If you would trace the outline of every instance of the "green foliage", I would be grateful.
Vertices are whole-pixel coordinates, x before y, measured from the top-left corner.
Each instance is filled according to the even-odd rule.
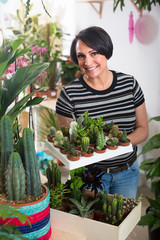
[[[51,127],[54,127],[57,131],[58,129],[58,123],[57,116],[55,112],[47,108],[43,108],[43,111],[40,112],[40,117],[43,123],[41,126],[38,126],[39,130],[39,132],[38,132],[40,140],[42,141],[46,140],[46,138],[49,133]]]
[[[25,67],[19,68],[11,78],[6,80],[2,87],[2,83],[1,82],[0,89],[0,119],[7,112],[7,114],[11,119],[13,123],[18,114],[19,114],[27,107],[28,107],[39,104],[44,99],[37,97],[33,98],[35,99],[30,99],[34,94],[34,92],[31,93],[24,97],[15,104],[8,112],[7,111],[10,105],[23,90],[35,80],[38,75],[46,69],[49,65],[48,63],[42,63],[38,64],[33,64]],[[25,39],[19,39],[12,42],[9,52],[4,53],[0,55],[0,78],[4,74],[10,65],[12,63],[20,56],[27,52],[30,49],[18,49],[18,48],[24,40]]]
[[[89,148],[89,137],[85,136],[86,137],[82,137],[81,142],[81,150],[87,153]]]
[[[143,160],[140,165],[140,170],[144,170],[146,174],[146,178],[152,180],[151,185],[152,183],[152,191],[154,194],[154,199],[147,198],[150,204],[149,212],[144,216],[142,216],[141,221],[140,219],[139,225],[151,225],[152,227],[152,231],[156,229],[160,228],[160,156],[157,157]],[[139,155],[150,152],[151,151],[156,149],[160,149],[160,133],[158,133],[151,137],[146,143],[143,147],[141,152]],[[150,119],[151,122],[151,120],[160,121],[160,116],[158,116]]]
[[[82,217],[89,217],[92,213],[93,211],[94,213],[94,209],[91,209],[91,208],[95,203],[99,201],[99,199],[95,199],[91,201],[87,202],[86,201],[83,196],[81,196],[81,200],[79,201],[73,198],[68,199],[74,204],[76,208],[73,209],[69,212],[73,214],[80,215]]]
[[[29,220],[26,215],[20,212],[18,207],[15,207],[13,208],[8,205],[0,205],[0,218],[1,216],[4,221],[6,218],[10,218],[17,217],[20,221],[20,222],[24,224],[26,219],[31,227],[31,224]],[[27,238],[23,237],[21,233],[17,230],[16,230],[14,225],[8,225],[7,223],[5,224],[0,226],[0,239],[3,240],[13,240],[19,238],[17,239],[27,240]]]
[[[53,208],[57,208],[63,206],[63,201],[67,199],[68,199],[68,194],[70,193],[70,189],[67,189],[67,186],[61,183],[58,184],[58,185],[53,188],[50,189],[50,207]]]
[[[64,151],[70,151],[71,148],[71,144],[69,138],[67,136],[63,138],[63,145],[60,146],[60,148]]]
[[[159,4],[160,6],[160,0],[147,0],[143,1],[141,0],[137,0],[135,1],[134,2],[135,6],[139,8],[140,10],[142,9],[150,11],[152,10],[152,5],[156,6],[156,4]],[[121,11],[123,11],[123,9],[125,6],[125,0],[114,0],[113,7],[113,11],[115,12],[119,4]]]

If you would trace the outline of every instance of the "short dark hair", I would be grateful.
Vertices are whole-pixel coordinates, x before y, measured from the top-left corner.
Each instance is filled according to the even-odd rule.
[[[113,50],[113,44],[111,39],[107,32],[103,29],[99,27],[95,26],[91,26],[93,27],[89,27],[79,32],[76,36],[72,42],[70,50],[70,55],[72,60],[77,64],[78,64],[78,61],[76,53],[76,45],[78,40],[80,40],[84,42],[87,46],[97,51],[108,59],[112,56]]]

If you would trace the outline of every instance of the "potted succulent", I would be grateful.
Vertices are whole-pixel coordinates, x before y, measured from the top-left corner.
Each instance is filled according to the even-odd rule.
[[[130,139],[127,138],[127,133],[125,129],[123,132],[119,137],[119,145],[124,146],[128,146],[130,143]]]
[[[85,136],[83,138],[82,136],[81,143],[81,150],[82,156],[86,157],[90,157],[93,156],[94,150],[93,148],[89,146],[90,140],[89,142],[89,137]]]
[[[112,150],[116,150],[118,148],[118,144],[119,142],[118,138],[114,137],[109,138],[106,142],[106,145],[108,149]]]
[[[50,206],[49,208],[50,196],[49,189],[44,185],[41,184],[38,165],[38,160],[36,155],[33,136],[32,132],[30,128],[25,128],[23,131],[23,137],[19,139],[19,141],[15,149],[15,145],[13,144],[12,127],[12,123],[8,115],[4,115],[1,119],[0,126],[1,132],[1,174],[1,192],[2,194],[0,204],[3,205],[10,204],[11,208],[18,208],[23,213],[27,215],[30,221],[30,223],[25,222],[20,224],[16,217],[11,218],[9,224],[13,224],[16,225],[18,230],[23,233],[24,237],[26,237],[31,240],[33,236],[37,239],[41,237],[45,237],[45,239],[49,239],[51,234],[50,217]],[[41,231],[34,226],[41,225]],[[40,223],[44,221],[46,218],[45,225]],[[1,224],[4,224],[3,220],[1,218]],[[42,216],[37,219],[37,215]]]
[[[15,134],[18,138],[16,144],[13,140],[12,125],[16,117],[27,107],[40,103],[44,99],[37,97],[31,98],[34,94],[33,92],[19,100],[14,105],[14,101],[17,97],[28,85],[32,83],[37,76],[48,67],[48,63],[42,63],[38,64],[35,64],[19,68],[17,71],[4,81],[3,85],[1,84],[0,92],[1,92],[0,103],[1,144],[1,191],[2,195],[0,204],[5,205],[6,203],[11,204],[11,208],[18,207],[21,212],[27,214],[31,222],[30,226],[27,222],[19,223],[16,218],[11,218],[8,216],[9,223],[14,225],[18,222],[18,228],[30,240],[32,234],[36,238],[45,235],[48,240],[51,233],[49,213],[49,190],[45,185],[41,185],[36,154],[35,152],[33,136],[31,130],[28,128],[23,130],[23,138],[19,138],[19,134]],[[20,45],[24,40],[23,39],[19,39],[12,42],[9,51],[1,54],[0,61],[0,76],[1,78],[10,65],[20,56],[28,52],[29,49],[18,49]],[[30,228],[34,223],[39,224],[39,221],[43,221],[44,218],[48,218],[45,224],[45,231],[41,231],[41,235],[39,235],[34,227]],[[36,196],[30,197],[33,201],[27,203],[25,192],[25,186],[28,194]],[[39,220],[37,219],[36,215],[44,211],[46,212],[46,215],[42,214]],[[4,224],[3,219],[1,219],[1,224]],[[10,184],[15,181],[14,185]],[[25,230],[27,225],[28,231]],[[24,181],[26,177],[28,180]],[[31,174],[33,172],[36,174]]]
[[[95,150],[95,152],[100,153],[104,153],[106,150],[106,142],[103,130],[102,128],[99,132],[98,130],[97,136]]]
[[[80,155],[81,155],[79,151],[74,148],[76,147],[72,144],[71,143],[71,148],[69,154],[67,154],[67,158],[71,161],[76,161],[80,159]]]
[[[63,139],[63,143],[60,147],[60,152],[63,154],[69,154],[71,148],[71,144],[69,139],[66,135]]]
[[[160,229],[160,158],[159,151],[157,157],[152,157],[148,159],[143,160],[140,165],[140,169],[146,172],[146,178],[151,180],[152,191],[154,194],[154,199],[147,197],[147,199],[149,202],[149,207],[147,210],[146,215],[142,216],[139,225],[143,226],[148,225],[149,227],[149,239],[152,240],[157,240],[159,239]],[[152,151],[153,153],[153,150],[160,149],[160,133],[157,133],[149,139],[143,147],[141,152],[139,155],[151,152]],[[160,121],[160,116],[158,116],[150,119],[150,121]]]

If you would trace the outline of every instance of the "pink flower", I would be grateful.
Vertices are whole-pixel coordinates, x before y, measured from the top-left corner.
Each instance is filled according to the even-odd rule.
[[[47,50],[48,52],[48,48],[39,48],[37,44],[35,47],[34,45],[31,49],[31,52],[34,54],[42,56]]]

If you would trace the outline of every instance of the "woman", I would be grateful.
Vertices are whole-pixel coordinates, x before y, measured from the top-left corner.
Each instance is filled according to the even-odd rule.
[[[121,194],[125,197],[129,197],[136,198],[137,189],[139,178],[139,171],[138,160],[136,160],[137,144],[141,143],[148,137],[148,122],[144,97],[143,93],[136,79],[130,75],[108,69],[107,64],[113,52],[113,45],[110,37],[105,30],[99,27],[93,26],[80,31],[73,41],[72,43],[70,52],[72,60],[78,65],[83,73],[78,79],[76,79],[63,88],[58,99],[56,106],[56,110],[59,126],[67,126],[67,120],[72,121],[72,114],[73,112],[77,119],[80,116],[87,110],[92,118],[103,117],[103,121],[107,123],[112,121],[119,126],[119,130],[126,130],[129,138],[133,146],[134,151],[117,157],[112,159],[107,159],[96,164],[96,166],[106,173],[102,176],[105,181],[105,189],[111,194],[117,193],[119,195]]]

